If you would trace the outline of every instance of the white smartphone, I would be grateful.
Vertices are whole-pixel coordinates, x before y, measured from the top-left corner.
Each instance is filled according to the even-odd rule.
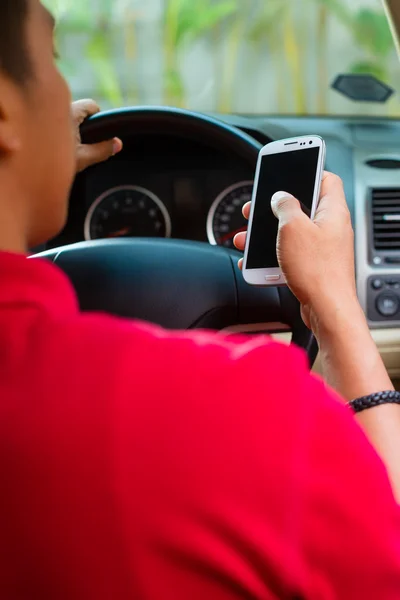
[[[258,160],[244,257],[243,276],[247,283],[257,286],[274,286],[285,285],[286,281],[278,264],[276,249],[278,226],[278,222],[271,209],[271,198],[277,191],[284,191],[293,195],[301,202],[303,210],[313,219],[319,200],[322,179],[325,163],[326,149],[324,140],[318,136],[305,136],[272,142],[261,149]]]

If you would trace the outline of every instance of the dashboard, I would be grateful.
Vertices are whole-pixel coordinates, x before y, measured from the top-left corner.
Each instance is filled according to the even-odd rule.
[[[226,156],[220,151],[192,140],[154,135],[125,140],[124,152],[108,162],[91,168],[82,176],[72,195],[68,223],[61,235],[51,242],[54,247],[85,240],[122,237],[164,237],[200,241],[232,247],[234,235],[247,227],[242,214],[242,205],[251,199],[254,171],[245,161],[233,156]]]
[[[49,244],[49,248],[102,237],[158,236],[198,241],[231,247],[234,234],[246,226],[241,213],[241,206],[250,199],[255,166],[227,149],[222,151],[218,144],[205,144],[194,138],[153,133],[124,137],[124,151],[106,163],[91,168],[78,177],[72,192],[68,222],[63,232]],[[355,231],[356,271],[358,295],[371,329],[391,375],[400,378],[400,121],[380,119],[340,118],[229,116],[212,115],[248,134],[262,144],[286,137],[315,134],[324,137],[327,147],[327,168],[342,177]]]

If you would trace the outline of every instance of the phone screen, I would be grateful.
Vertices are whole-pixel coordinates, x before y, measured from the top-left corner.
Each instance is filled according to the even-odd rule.
[[[256,197],[246,265],[247,269],[275,268],[279,266],[276,253],[276,245],[278,229],[278,222],[271,209],[271,198],[278,191],[286,191],[293,195],[301,202],[303,210],[310,216],[312,207],[316,180],[320,147],[305,149],[266,155],[262,158],[257,193]]]

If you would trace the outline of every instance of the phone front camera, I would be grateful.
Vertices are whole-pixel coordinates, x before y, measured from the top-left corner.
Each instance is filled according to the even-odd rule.
[[[311,145],[314,143],[311,141],[308,143]]]

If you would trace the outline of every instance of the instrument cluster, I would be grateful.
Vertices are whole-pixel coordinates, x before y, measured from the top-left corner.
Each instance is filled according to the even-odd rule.
[[[178,214],[180,209],[186,210],[182,203],[175,203],[165,200],[152,190],[141,185],[124,184],[107,189],[91,201],[83,225],[83,235],[85,240],[92,240],[108,238],[137,237],[176,237],[185,238],[185,216],[188,225],[187,238],[203,239],[211,244],[233,248],[233,239],[236,234],[246,230],[247,225],[242,213],[243,205],[252,199],[253,181],[249,179],[237,182],[223,188],[217,196],[199,204],[207,204],[206,211],[198,209],[193,205],[184,217]],[[199,194],[193,194],[193,203],[199,200]],[[189,235],[195,224],[196,235]],[[196,185],[194,181],[190,187],[191,192]],[[196,223],[188,223],[192,219],[196,219]]]

